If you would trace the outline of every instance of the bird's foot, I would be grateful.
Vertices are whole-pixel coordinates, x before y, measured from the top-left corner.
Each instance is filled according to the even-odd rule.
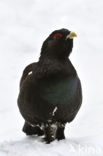
[[[57,125],[53,123],[47,123],[46,125],[45,123],[44,132],[45,136],[44,141],[47,143],[49,143],[55,140],[56,138]]]
[[[36,135],[40,136],[44,135],[44,131],[42,130],[41,129],[39,126],[32,126],[26,122],[25,123],[22,130],[23,130],[24,133],[26,133],[26,135]]]
[[[59,123],[58,122],[58,126],[56,134],[56,138],[58,141],[61,140],[65,139],[64,131],[65,127],[65,124]]]

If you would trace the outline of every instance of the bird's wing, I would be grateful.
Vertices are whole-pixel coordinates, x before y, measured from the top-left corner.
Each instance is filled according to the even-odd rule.
[[[21,87],[23,82],[32,71],[33,73],[33,68],[35,67],[37,63],[33,63],[29,64],[24,70],[20,81],[20,89]]]

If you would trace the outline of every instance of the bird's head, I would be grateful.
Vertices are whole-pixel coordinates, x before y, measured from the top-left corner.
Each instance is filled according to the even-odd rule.
[[[55,58],[59,59],[59,58],[63,59],[64,58],[68,58],[68,57],[72,50],[73,46],[73,38],[78,36],[76,35],[77,34],[66,29],[59,29],[61,30],[56,30],[51,33],[48,38],[44,41],[41,51],[41,57],[44,57],[42,56],[47,57],[45,56]]]

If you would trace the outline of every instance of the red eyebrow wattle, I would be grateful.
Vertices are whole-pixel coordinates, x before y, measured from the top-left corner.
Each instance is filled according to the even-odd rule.
[[[62,37],[62,34],[58,33],[54,35],[54,39],[56,39],[58,37]]]

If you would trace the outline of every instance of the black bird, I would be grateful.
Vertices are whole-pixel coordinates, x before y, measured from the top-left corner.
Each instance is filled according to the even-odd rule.
[[[53,32],[48,37],[44,42],[41,49],[41,54],[38,62],[33,63],[29,65],[25,68],[21,79],[20,86],[20,92],[18,98],[18,106],[20,111],[22,115],[25,120],[25,125],[24,123],[23,131],[28,135],[45,135],[45,140],[48,144],[55,139],[60,140],[65,138],[64,134],[65,124],[72,121],[75,117],[81,105],[82,101],[82,95],[81,84],[78,76],[76,71],[68,57],[69,57],[73,47],[73,38],[77,36],[76,33],[70,31],[66,29],[61,29]]]

